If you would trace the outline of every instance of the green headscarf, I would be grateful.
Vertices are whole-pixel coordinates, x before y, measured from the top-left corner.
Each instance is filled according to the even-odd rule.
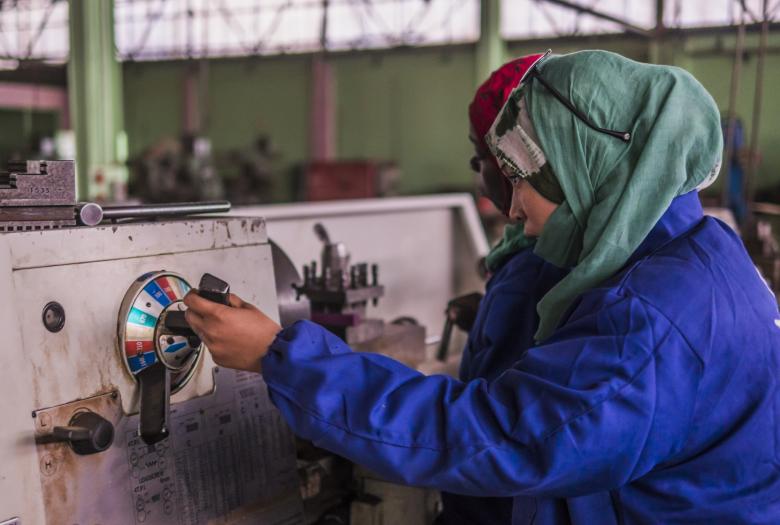
[[[594,130],[580,120],[537,80],[524,83],[510,97],[495,122],[501,121],[503,113],[524,98],[541,147],[563,191],[565,200],[550,217],[535,245],[535,253],[556,266],[573,269],[537,305],[541,325],[535,335],[537,342],[551,336],[566,311],[577,297],[616,273],[628,260],[676,197],[710,184],[717,175],[722,151],[722,135],[718,108],[711,96],[690,74],[676,67],[642,64],[606,51],[584,51],[570,54],[549,57],[537,65],[543,78],[599,127],[631,132],[630,143]],[[509,229],[493,257],[530,245],[519,227]],[[500,150],[500,139],[495,125],[485,140]],[[504,134],[521,132],[519,126],[501,130]]]

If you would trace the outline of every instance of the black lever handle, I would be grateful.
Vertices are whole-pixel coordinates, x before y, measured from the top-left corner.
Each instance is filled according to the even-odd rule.
[[[157,362],[136,374],[140,385],[140,410],[139,433],[142,440],[148,445],[152,445],[166,438],[169,434],[170,390],[170,371],[158,360]]]
[[[444,362],[446,361],[449,349],[453,326],[453,322],[451,318],[447,315],[444,326],[442,335],[440,341],[436,356],[437,360]]]
[[[171,380],[170,376],[171,372],[160,360],[136,374],[140,385],[140,409],[139,434],[144,443],[151,445],[164,439],[169,435],[169,424]],[[228,283],[208,273],[204,273],[200,281],[198,294],[206,299],[229,307],[229,299],[230,287]],[[171,310],[165,313],[164,325],[166,330],[173,334],[196,339],[190,342],[190,346],[200,346],[200,341],[187,323],[183,311]]]
[[[217,303],[229,306],[229,301],[230,287],[228,283],[209,273],[204,273],[199,284],[198,293],[200,296]]]
[[[71,420],[68,426],[56,426],[53,430],[53,436],[56,440],[69,442],[76,453],[82,455],[87,455],[102,452],[110,447],[114,439],[114,427],[112,423],[94,412],[78,412]]]

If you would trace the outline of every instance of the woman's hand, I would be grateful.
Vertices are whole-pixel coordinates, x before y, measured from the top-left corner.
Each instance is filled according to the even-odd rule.
[[[207,346],[217,364],[224,367],[256,372],[260,372],[260,361],[281,329],[279,325],[251,304],[245,302],[233,293],[228,296],[231,308],[202,298],[191,290],[184,299],[184,303],[188,308],[184,316],[189,324]]]

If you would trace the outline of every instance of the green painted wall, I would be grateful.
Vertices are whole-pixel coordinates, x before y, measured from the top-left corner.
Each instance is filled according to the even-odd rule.
[[[0,109],[0,170],[4,169],[8,160],[19,155],[28,155],[33,151],[37,151],[37,146],[34,142],[42,136],[48,136],[53,137],[59,126],[59,116],[56,112],[38,111],[27,111]]]
[[[684,52],[675,54],[675,64],[688,70],[708,89],[725,115],[728,108],[730,84],[735,38],[697,37],[686,39],[679,48]],[[780,34],[769,42],[773,52],[767,53],[764,69],[764,88],[759,135],[760,140],[758,148],[762,159],[757,176],[757,187],[762,188],[780,184],[780,109],[780,99],[776,95],[780,85]],[[756,74],[758,35],[747,35],[746,46],[748,52],[744,55],[740,89],[737,101],[737,116],[742,119],[747,142],[751,132]],[[713,194],[718,190],[720,185],[718,181],[708,193]]]
[[[472,94],[473,76],[473,51],[466,47],[443,50],[410,50],[381,53],[339,55],[331,58],[336,79],[338,154],[340,158],[372,158],[398,161],[403,173],[402,191],[409,193],[425,192],[448,187],[469,187],[474,179],[468,169],[469,150],[466,108]],[[307,55],[258,59],[210,61],[208,68],[209,81],[206,110],[206,129],[216,154],[247,145],[258,132],[270,133],[281,156],[280,176],[285,176],[291,166],[307,159],[310,93],[310,59]],[[162,138],[179,136],[183,122],[182,88],[185,74],[184,62],[126,63],[124,75],[126,122],[131,158]]]
[[[341,159],[372,158],[397,161],[402,171],[402,192],[419,193],[454,187],[469,188],[474,181],[468,168],[469,148],[466,109],[476,83],[474,46],[458,46],[449,48],[412,49],[331,55],[336,82],[337,118],[337,152]],[[279,174],[286,174],[288,167],[306,159],[308,148],[308,123],[311,77],[309,56],[278,57],[209,61],[207,106],[208,130],[216,153],[248,144],[257,132],[268,132],[273,138],[281,154]],[[177,136],[181,129],[183,103],[181,97],[185,63],[181,62],[125,64],[124,84],[126,119],[131,157],[162,136]],[[712,51],[733,46],[729,39],[710,36],[691,36],[667,44],[661,56],[672,56],[674,63],[691,71],[708,88],[723,109],[727,106],[732,53]],[[780,184],[780,100],[773,95],[780,82],[780,55],[775,51],[767,60],[761,147],[764,159],[760,173],[760,185]],[[610,49],[640,61],[649,60],[649,45],[638,37],[595,37],[587,40],[543,41],[509,44],[509,56],[517,56],[551,48],[557,53],[592,48]],[[746,60],[739,110],[749,131],[752,108],[755,57]],[[748,38],[749,47],[755,44],[755,35]]]
[[[553,53],[567,53],[587,49],[601,49],[615,52],[636,60],[645,61],[649,60],[648,45],[644,39],[637,37],[616,36],[598,37],[594,36],[587,40],[579,39],[576,42],[572,40],[564,41],[548,40],[541,40],[530,42],[513,42],[508,47],[509,55],[513,57],[543,52],[550,48]]]
[[[213,60],[207,63],[207,88],[202,109],[201,122],[204,135],[211,139],[213,151],[217,157],[223,156],[225,152],[246,147],[260,134],[270,134],[280,155],[278,174],[280,178],[275,195],[277,200],[289,200],[290,181],[284,180],[292,166],[305,160],[308,151],[309,69],[310,58],[306,56],[286,57]],[[185,105],[183,95],[188,63],[180,61],[160,62],[126,63],[124,72],[125,116],[130,158],[140,155],[146,148],[162,139],[179,137],[183,132]]]
[[[397,161],[402,173],[401,190],[406,193],[430,192],[455,187],[471,187],[473,176],[468,167],[468,160],[472,154],[468,136],[467,106],[473,94],[473,49],[455,48],[450,50],[408,50],[390,53],[336,57],[333,61],[337,82],[337,97],[338,155],[343,158],[372,158]]]
[[[162,138],[179,136],[182,131],[182,116],[183,106],[182,93],[185,65],[177,62],[150,62],[146,63],[125,63],[123,71],[124,114],[125,126],[128,137],[128,152],[131,159],[137,156],[146,148]]]
[[[269,133],[286,163],[300,162],[306,158],[308,147],[308,119],[310,99],[310,61],[308,57],[297,56],[281,58],[212,62],[209,67],[209,81],[207,115],[208,134],[216,151],[245,146],[259,133]]]

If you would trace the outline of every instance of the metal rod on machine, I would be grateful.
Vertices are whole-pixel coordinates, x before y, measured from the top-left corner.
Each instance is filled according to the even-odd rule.
[[[763,7],[762,12],[763,16],[756,71],[754,101],[748,165],[745,178],[743,182],[744,197],[747,203],[752,203],[755,199],[755,192],[758,162],[758,150],[760,130],[760,120],[762,107],[765,61],[768,43],[769,27],[769,17],[768,0],[763,0]],[[753,209],[748,205],[748,225],[753,223]]]
[[[158,204],[126,206],[108,206],[103,208],[103,219],[116,220],[121,219],[151,217],[177,216],[212,213],[225,213],[229,211],[231,207],[230,201],[216,201],[214,202],[195,202],[164,204]]]
[[[736,125],[736,106],[740,85],[743,57],[745,38],[745,12],[744,5],[739,2],[742,7],[740,14],[740,23],[738,27],[730,89],[728,113],[727,114],[727,126],[725,142],[725,153],[721,170],[722,176],[721,206],[728,207],[729,203],[729,172],[734,153],[733,143]]]

